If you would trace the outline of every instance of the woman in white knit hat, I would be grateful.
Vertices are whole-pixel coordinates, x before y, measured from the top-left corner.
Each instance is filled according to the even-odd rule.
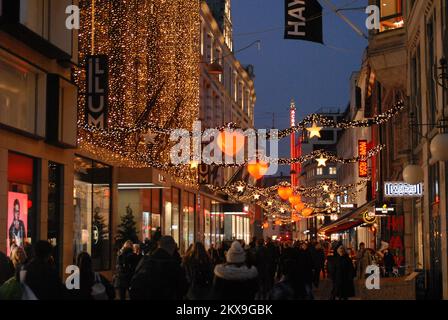
[[[219,300],[254,300],[258,287],[258,273],[255,266],[248,267],[246,263],[246,253],[244,249],[238,241],[234,241],[226,254],[226,263],[220,264],[215,267],[214,272],[213,298]]]

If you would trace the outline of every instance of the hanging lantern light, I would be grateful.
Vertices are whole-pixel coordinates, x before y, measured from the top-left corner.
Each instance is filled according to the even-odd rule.
[[[311,215],[314,211],[312,208],[305,208],[302,212],[302,216],[307,217]]]
[[[245,141],[245,137],[242,133],[238,131],[229,130],[225,130],[220,132],[217,138],[217,145],[226,155],[233,156],[239,153],[239,152],[244,146]]]
[[[255,162],[249,163],[247,169],[250,175],[257,180],[261,179],[267,172],[268,170],[269,165],[265,162],[262,161],[259,161]]]
[[[424,178],[424,174],[423,170],[420,166],[412,164],[406,166],[403,171],[403,180],[407,183],[413,185],[419,184],[419,183],[423,182]]]
[[[301,203],[301,196],[299,195],[293,195],[288,198],[288,199],[291,204],[292,206],[293,204],[293,206],[298,204]]]
[[[269,223],[268,222],[264,222],[263,224],[263,228],[266,229],[268,229],[269,225]]]
[[[279,187],[277,191],[280,198],[284,200],[288,200],[293,194],[293,191],[291,187]]]
[[[305,207],[305,204],[301,202],[302,203],[299,203],[295,205],[294,204],[294,209],[297,211],[301,212]]]
[[[276,226],[280,226],[282,224],[281,220],[276,220],[275,223]]]
[[[440,161],[448,161],[448,133],[440,133],[433,138],[430,145],[430,149],[432,157],[432,160],[437,162]]]

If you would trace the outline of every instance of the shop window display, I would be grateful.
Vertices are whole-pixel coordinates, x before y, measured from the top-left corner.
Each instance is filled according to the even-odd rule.
[[[37,225],[36,227],[37,218],[36,207],[36,183],[35,179],[37,171],[37,160],[26,156],[14,153],[9,153],[8,158],[8,205],[7,228],[7,254],[10,255],[11,247],[15,245],[22,247],[32,244],[35,239]]]
[[[111,167],[85,158],[79,157],[75,159],[74,203],[74,260],[80,252],[86,251],[91,254],[94,267],[97,270],[110,270],[110,255],[111,251],[110,232],[111,199],[110,195],[111,185]]]

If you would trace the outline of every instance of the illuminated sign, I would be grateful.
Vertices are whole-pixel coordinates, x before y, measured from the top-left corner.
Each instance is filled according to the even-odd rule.
[[[377,212],[380,212],[382,214],[388,214],[390,212],[394,212],[395,210],[394,208],[390,207],[388,207],[385,203],[383,206],[379,208],[375,208],[376,213]]]
[[[385,182],[384,187],[384,193],[385,197],[422,197],[423,195],[423,185],[421,184],[412,185],[402,182]]]
[[[368,177],[368,167],[367,160],[360,160],[358,164],[359,176],[359,177],[363,178]],[[361,157],[367,157],[367,140],[359,140],[358,143],[358,156]]]
[[[368,224],[372,224],[375,223],[376,219],[376,218],[375,214],[368,211],[367,211],[363,213],[363,221]]]

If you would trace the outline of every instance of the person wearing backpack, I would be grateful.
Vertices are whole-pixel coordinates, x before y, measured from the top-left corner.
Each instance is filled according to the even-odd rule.
[[[90,256],[87,252],[81,252],[77,258],[77,265],[80,271],[80,290],[73,290],[73,298],[80,300],[114,300],[115,296],[115,291],[113,287],[110,283],[105,277],[98,273],[93,271],[92,260]]]
[[[119,291],[119,300],[126,300],[126,294],[129,290],[130,282],[133,275],[135,271],[136,265],[135,266],[136,261],[133,250],[133,245],[132,241],[128,240],[124,244],[120,251],[117,261],[116,270],[117,274],[115,286]]]
[[[203,244],[197,241],[190,252],[184,257],[183,266],[185,270],[187,279],[190,285],[187,297],[190,300],[205,300],[209,298],[211,287],[213,280],[213,269],[214,267],[212,261],[207,252]]]
[[[131,281],[130,294],[131,300],[181,300],[186,294],[188,290],[188,284],[184,270],[174,256],[177,245],[172,236],[163,236],[159,241],[157,250],[150,256],[145,256],[138,266],[134,275]]]

